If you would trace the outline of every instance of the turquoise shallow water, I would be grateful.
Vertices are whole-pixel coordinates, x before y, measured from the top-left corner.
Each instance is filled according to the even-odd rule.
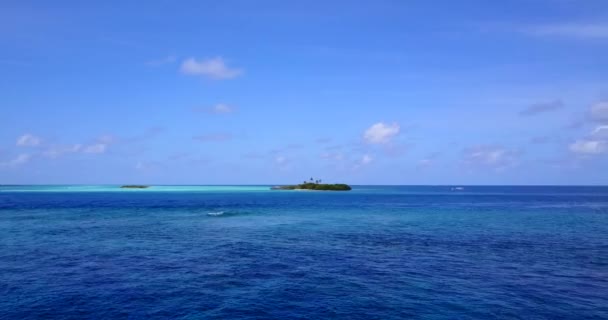
[[[540,319],[607,319],[608,313],[608,187],[466,187],[458,191],[449,186],[356,186],[352,192],[269,191],[267,186],[157,186],[142,190],[126,190],[113,186],[0,186],[0,319],[69,318],[304,319],[321,318],[368,319],[426,318],[431,319],[478,319],[499,318]]]

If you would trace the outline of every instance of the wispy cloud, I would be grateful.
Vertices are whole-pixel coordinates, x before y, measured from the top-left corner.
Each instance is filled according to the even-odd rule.
[[[541,162],[548,165],[554,169],[565,170],[579,169],[582,164],[580,157],[562,156],[561,157],[551,158],[543,160]]]
[[[608,151],[608,142],[601,140],[582,139],[576,141],[569,146],[570,151],[578,154],[589,155],[593,155],[602,154]]]
[[[590,109],[590,115],[593,121],[604,122],[608,123],[608,101],[604,101],[594,104]]]
[[[320,155],[320,157],[321,159],[334,161],[341,161],[345,158],[343,153],[339,152],[325,152]]]
[[[364,154],[361,159],[360,161],[361,165],[366,165],[372,163],[374,159],[373,158],[372,156],[368,154]]]
[[[584,155],[597,155],[601,154],[608,153],[608,125],[599,125],[587,135],[583,138],[577,140],[569,145],[569,150],[575,154]]]
[[[597,126],[591,133],[591,136],[597,139],[604,139],[608,140],[608,125],[599,125],[601,126]]]
[[[570,122],[565,125],[564,128],[569,129],[580,129],[590,124],[608,124],[608,101],[601,101],[592,105],[584,112],[577,114],[573,114],[570,118]]]
[[[534,26],[529,28],[524,29],[524,32],[536,36],[564,37],[588,39],[599,39],[608,38],[608,24],[604,23],[587,24],[575,23],[567,23],[565,24],[555,24]]]
[[[420,168],[426,168],[431,166],[435,162],[431,159],[421,159],[420,161],[419,159],[417,166]]]
[[[573,116],[575,117],[568,122],[564,127],[566,129],[574,130],[579,129],[585,126],[585,125],[588,121],[587,120],[583,115],[583,117]]]
[[[76,153],[82,150],[82,145],[80,144],[74,144],[72,145],[53,145],[43,152],[41,154],[45,156],[53,159],[69,153]]]
[[[100,136],[87,142],[70,144],[64,144],[60,143],[54,144],[45,144],[41,155],[53,159],[70,154],[105,154],[111,148],[118,146],[123,146],[122,151],[134,152],[138,148],[137,144],[155,138],[166,130],[161,127],[151,127],[136,135],[128,137],[121,137],[108,134]]]
[[[551,101],[533,104],[520,111],[519,114],[521,116],[531,116],[549,112],[556,111],[564,107],[564,103],[560,100],[555,100]]]
[[[152,139],[157,137],[167,130],[164,127],[157,126],[153,127],[149,127],[141,133],[133,136],[120,139],[113,137],[110,139],[109,143],[113,143],[117,142],[124,143],[135,143],[144,141]]]
[[[18,155],[14,158],[4,162],[0,162],[0,167],[14,167],[22,165],[26,163],[31,159],[31,155],[29,154],[23,153]]]
[[[364,141],[370,144],[385,144],[390,142],[393,138],[399,134],[400,130],[400,126],[396,123],[390,124],[386,124],[382,122],[374,124],[370,127],[364,132],[363,137]]]
[[[287,157],[280,155],[276,157],[275,158],[275,163],[279,165],[284,165],[289,162],[289,159]]]
[[[163,168],[164,166],[161,162],[153,161],[139,161],[134,166],[135,170],[142,172],[147,172],[149,173]]]
[[[603,101],[593,105],[589,108],[587,121],[591,120],[591,122],[596,124],[596,126],[593,130],[583,137],[578,139],[572,143],[568,145],[568,149],[573,153],[580,155],[584,155],[588,156],[608,153],[608,102]]]
[[[220,103],[210,107],[195,108],[194,111],[197,112],[202,112],[215,115],[225,115],[234,113],[236,111],[236,107],[227,104],[221,103]]]
[[[374,160],[374,158],[372,155],[368,154],[363,154],[359,159],[355,160],[353,166],[352,165],[352,170],[357,170],[361,169],[366,166],[370,165]]]
[[[81,149],[82,153],[95,154],[104,154],[112,144],[118,143],[118,138],[112,135],[104,135],[99,137],[98,137],[94,143],[83,145]]]
[[[428,154],[425,158],[418,161],[417,166],[417,167],[422,168],[427,168],[432,166],[436,163],[436,159],[439,157],[440,153],[438,152],[435,152]]]
[[[107,134],[105,135],[100,136],[96,139],[98,143],[106,144],[110,144],[114,143],[118,141],[118,139],[116,136]]]
[[[40,145],[42,140],[38,137],[34,135],[30,134],[25,134],[17,138],[16,144],[17,146],[28,147],[32,147]]]
[[[279,170],[284,171],[290,171],[293,160],[290,158],[284,155],[276,155],[273,160],[275,165]]]
[[[107,148],[108,145],[105,143],[96,143],[83,147],[83,149],[82,149],[84,153],[97,154],[101,154],[106,152]]]
[[[521,152],[508,149],[504,147],[496,145],[480,145],[464,149],[463,154],[464,156],[463,163],[470,168],[489,168],[497,170],[502,170],[518,165]]]
[[[231,68],[226,65],[226,63],[222,57],[214,57],[216,58],[206,59],[198,61],[194,58],[189,58],[183,61],[181,65],[180,70],[183,74],[190,75],[207,77],[207,78],[219,80],[231,79],[240,76],[243,72],[241,69]]]

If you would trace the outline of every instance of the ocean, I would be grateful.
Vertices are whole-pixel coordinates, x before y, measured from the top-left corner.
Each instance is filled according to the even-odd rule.
[[[127,190],[112,186],[0,186],[0,319],[154,319],[161,318],[184,319],[608,319],[608,187],[506,186],[385,186],[356,186],[348,192],[298,191],[270,191],[268,186],[155,186],[148,189]]]

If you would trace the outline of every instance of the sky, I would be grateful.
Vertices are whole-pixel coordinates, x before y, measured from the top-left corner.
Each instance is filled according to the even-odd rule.
[[[440,184],[589,185],[608,184],[608,2],[604,0],[563,0],[277,1],[48,1],[0,1],[0,184],[268,184],[295,183],[312,178],[352,184]]]

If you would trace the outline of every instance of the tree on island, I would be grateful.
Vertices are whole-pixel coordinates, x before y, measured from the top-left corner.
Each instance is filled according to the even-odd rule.
[[[351,190],[351,187],[345,184],[322,184],[322,180],[320,179],[315,180],[312,176],[309,180],[304,180],[302,184],[297,185],[293,185],[275,186],[270,189],[277,190],[313,190],[334,191],[347,191]]]

